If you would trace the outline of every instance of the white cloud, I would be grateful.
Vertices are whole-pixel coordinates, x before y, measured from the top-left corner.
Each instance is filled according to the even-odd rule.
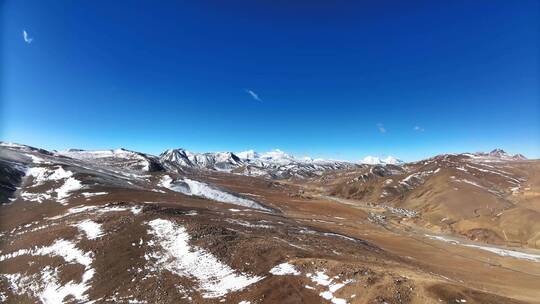
[[[419,126],[415,126],[413,129],[418,132],[423,132],[425,129]]]
[[[377,126],[378,129],[380,133],[386,133],[386,129],[382,123],[378,123]]]
[[[248,89],[244,90],[254,99],[258,101],[262,101],[258,95],[259,94],[257,94],[253,91]]]
[[[27,30],[23,30],[23,37],[24,41],[28,44],[32,43],[33,39],[33,38],[30,37],[26,31]]]

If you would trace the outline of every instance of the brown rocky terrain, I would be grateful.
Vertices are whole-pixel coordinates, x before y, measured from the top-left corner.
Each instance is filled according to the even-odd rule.
[[[442,155],[423,161],[397,166],[372,166],[360,169],[326,173],[322,177],[309,181],[307,191],[312,191],[317,195],[328,195],[353,200],[353,204],[375,206],[384,210],[386,214],[402,214],[405,219],[404,224],[413,224],[432,231],[464,236],[471,240],[514,247],[540,248],[540,204],[538,172],[540,172],[540,161],[513,157],[496,150],[488,154],[474,154]]]
[[[491,155],[451,155],[399,166],[348,166],[344,169],[286,179],[249,176],[216,170],[171,170],[152,157],[118,151],[122,156],[118,163],[111,154],[100,154],[101,162],[88,155],[77,157],[10,144],[0,146],[0,162],[3,202],[0,208],[0,301],[7,303],[315,303],[540,303],[540,252],[536,251],[538,240],[538,166],[538,161],[509,160]]]

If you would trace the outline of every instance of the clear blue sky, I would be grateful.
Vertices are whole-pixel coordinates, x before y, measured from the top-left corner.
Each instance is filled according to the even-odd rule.
[[[296,155],[356,160],[366,155],[394,155],[406,160],[418,159],[439,153],[488,150],[499,147],[531,157],[540,158],[539,53],[540,1],[134,1],[7,1],[1,3],[1,79],[0,139],[52,149],[78,148],[91,149],[122,147],[157,154],[167,148],[182,147],[196,151],[238,151],[252,148],[261,151],[278,148]],[[28,33],[26,42],[22,30]]]

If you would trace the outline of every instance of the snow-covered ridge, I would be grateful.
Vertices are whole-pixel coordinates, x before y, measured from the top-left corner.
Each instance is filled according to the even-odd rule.
[[[233,204],[245,207],[266,211],[270,211],[270,209],[264,207],[260,204],[252,200],[240,197],[230,193],[226,192],[208,184],[187,178],[183,178],[175,181],[168,175],[162,177],[159,185],[165,188],[191,196],[193,195],[225,203]]]
[[[277,179],[318,177],[330,170],[354,169],[362,164],[381,165],[394,165],[404,163],[399,159],[392,156],[381,157],[375,156],[368,156],[356,163],[336,160],[316,159],[309,157],[297,157],[278,149],[266,152],[259,152],[251,150],[236,153],[232,152],[220,152],[198,153],[188,151],[184,149],[168,149],[158,157],[152,155],[121,149],[89,151],[74,149],[58,152],[51,152],[27,146],[0,142],[0,149],[12,152],[16,151],[23,155],[23,162],[28,162],[28,158],[34,165],[55,164],[57,159],[62,163],[70,163],[68,158],[89,163],[89,168],[96,168],[105,169],[124,176],[131,177],[138,172],[159,171],[180,172],[188,170],[206,170],[226,172],[236,174]],[[452,157],[463,158],[470,163],[485,164],[492,162],[501,162],[527,159],[520,154],[512,155],[500,149],[496,149],[487,153],[468,153],[449,155],[440,155],[433,158],[407,164],[417,164]]]
[[[250,150],[236,153],[236,155],[244,161],[249,162],[264,162],[278,164],[284,164],[301,163],[305,164],[314,163],[333,163],[337,162],[346,163],[345,161],[331,160],[319,158],[312,158],[308,156],[300,158],[290,155],[279,149],[275,149],[270,151],[261,153]]]
[[[468,157],[474,161],[487,162],[513,161],[526,160],[528,159],[522,154],[510,154],[505,151],[501,149],[495,149],[487,153],[485,152],[467,153],[461,154]]]
[[[278,149],[262,153],[258,153],[256,152],[251,155],[245,155],[249,157],[243,159],[249,162],[250,161],[254,161],[269,162],[283,164],[288,164],[296,162],[300,162],[309,161],[306,159],[298,159]],[[245,152],[241,152],[241,154],[245,154]]]
[[[195,153],[182,149],[168,149],[160,155],[160,160],[166,164],[179,166],[200,169],[208,169],[222,171],[230,171],[235,168],[243,165],[241,159],[232,152]]]
[[[375,156],[367,156],[360,160],[360,163],[364,164],[375,165],[383,165],[390,164],[394,165],[398,164],[403,163],[403,161],[393,156],[388,156],[384,158],[382,158]]]
[[[314,159],[309,157],[299,158],[286,153],[278,149],[262,153],[251,150],[236,153],[230,152],[216,152],[198,153],[192,152],[182,149],[168,149],[160,155],[160,159],[185,166],[212,169],[212,168],[224,170],[231,169],[235,167],[243,166],[251,164],[257,164],[261,166],[265,164],[284,165],[298,163],[304,164],[309,163],[341,162],[332,160]]]
[[[244,151],[236,153],[237,156],[242,159],[255,159],[260,157],[259,153],[254,151],[255,150],[246,150],[248,151]]]
[[[31,155],[25,155],[35,164],[51,161],[54,163],[54,158],[60,158],[61,162],[65,162],[71,159],[88,162],[91,168],[101,167],[119,174],[126,175],[134,174],[138,171],[148,172],[153,171],[170,171],[175,172],[189,170],[206,170],[219,171],[252,176],[259,176],[267,178],[290,178],[295,177],[300,178],[320,176],[326,171],[353,168],[359,164],[344,161],[295,157],[278,149],[262,153],[251,150],[237,153],[229,152],[220,152],[198,153],[188,151],[184,149],[170,149],[165,151],[158,157],[151,155],[123,149],[101,150],[91,151],[76,149],[57,152],[51,152],[21,145],[7,144],[1,144],[0,149],[22,152],[35,152]],[[111,168],[120,168],[123,172],[116,171]],[[45,159],[40,158],[41,155],[47,155]]]
[[[23,148],[26,147],[26,146],[14,143],[8,142],[0,142],[0,146],[7,147],[19,148]]]
[[[203,153],[195,153],[187,151],[183,149],[170,149],[161,154],[160,158],[165,168],[172,170],[189,168],[194,169],[201,169],[221,171],[253,176],[260,176],[272,178],[307,177],[320,175],[327,170],[332,170],[350,168],[357,165],[352,163],[340,161],[306,158],[297,158],[278,149],[269,152],[259,153],[252,150],[237,153],[227,152]]]
[[[71,150],[57,152],[57,155],[64,156],[80,160],[96,162],[107,166],[125,168],[133,170],[146,172],[151,171],[157,171],[161,169],[161,166],[157,157],[146,154],[119,148],[120,149],[102,150],[91,150],[69,149]]]

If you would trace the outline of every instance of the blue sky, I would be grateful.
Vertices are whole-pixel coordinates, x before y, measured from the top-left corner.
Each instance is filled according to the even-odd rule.
[[[540,157],[539,54],[539,1],[284,1],[4,1],[1,7],[1,78],[0,139],[52,149],[78,148],[93,149],[122,147],[157,154],[167,148],[182,147],[196,151],[228,151],[281,149],[296,155],[356,160],[368,155],[394,155],[406,160],[414,160],[440,153],[488,150],[498,147],[534,158]]]

